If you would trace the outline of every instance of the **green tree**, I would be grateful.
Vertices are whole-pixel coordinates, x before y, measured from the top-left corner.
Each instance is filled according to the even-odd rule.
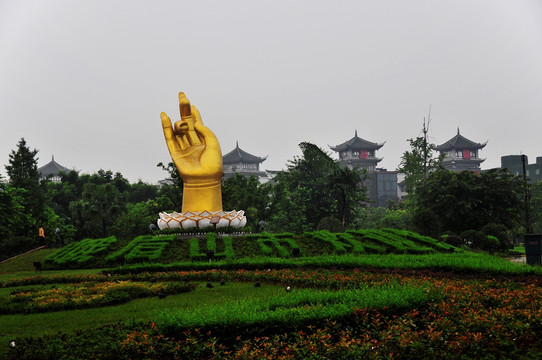
[[[244,210],[247,217],[247,224],[255,229],[259,221],[268,221],[269,203],[269,186],[259,183],[258,178],[254,176],[246,177],[240,174],[237,174],[233,177],[222,180],[222,191],[223,209],[227,211],[230,210]]]
[[[363,200],[366,200],[366,190],[362,184],[364,175],[356,169],[340,168],[327,153],[315,145],[305,142],[299,145],[302,151],[302,157],[297,157],[289,163],[287,171],[280,172],[274,179],[277,184],[273,187],[272,194],[271,214],[272,228],[278,227],[282,230],[299,231],[315,229],[322,218],[330,216],[339,218],[342,222],[347,223],[356,217]]]
[[[84,185],[83,190],[82,199],[70,203],[70,210],[74,223],[78,230],[78,234],[80,238],[89,237],[108,237],[111,233],[110,226],[115,223],[117,217],[121,215],[125,210],[125,205],[122,196],[116,187],[109,183],[98,185],[92,182],[89,182]]]
[[[542,233],[542,181],[539,181],[531,185],[530,194],[530,211],[532,227],[534,233]]]
[[[179,211],[182,209],[183,183],[182,179],[179,174],[174,163],[170,161],[166,166],[161,162],[156,165],[161,168],[169,174],[169,176],[166,180],[171,184],[163,184],[159,190],[159,196],[165,196],[169,198],[172,202],[176,210]]]
[[[23,236],[27,234],[29,228],[33,228],[33,219],[29,214],[25,212],[24,203],[24,195],[26,189],[16,188],[7,183],[0,177],[0,235],[1,233],[0,242],[4,239],[19,236]]]
[[[163,196],[156,199],[152,199],[136,203],[128,203],[126,206],[126,211],[117,218],[113,227],[112,226],[112,231],[119,239],[132,239],[140,235],[151,233],[150,224],[156,225],[159,212],[171,209],[173,205],[168,197]]]
[[[457,234],[467,230],[480,230],[488,223],[501,223],[509,229],[514,229],[519,226],[523,209],[521,180],[504,169],[494,169],[479,174],[471,171],[455,172],[444,170],[439,170],[429,175],[425,186],[420,189],[414,216],[414,222],[420,232],[428,232],[422,224],[433,214],[438,220],[429,221],[432,227],[438,225],[438,229],[431,228],[438,233],[449,232]]]
[[[402,157],[397,171],[405,174],[406,189],[408,193],[408,198],[415,202],[416,196],[420,188],[424,185],[425,181],[430,174],[441,167],[442,157],[435,154],[434,155],[435,145],[431,143],[428,143],[426,137],[416,137],[418,138],[408,140],[410,144],[411,151],[405,151]]]
[[[31,151],[27,146],[25,139],[23,138],[17,143],[17,150],[12,150],[9,156],[9,165],[5,166],[10,182],[13,187],[27,190],[23,194],[23,205],[27,213],[33,217],[37,221],[43,221],[42,215],[44,203],[44,191],[40,185],[40,175],[37,169],[37,156],[38,150],[35,149]],[[31,234],[38,229],[28,229]]]

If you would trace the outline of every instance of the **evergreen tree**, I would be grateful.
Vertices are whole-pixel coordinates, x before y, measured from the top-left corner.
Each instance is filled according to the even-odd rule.
[[[26,191],[23,195],[23,204],[25,211],[37,221],[43,221],[42,216],[44,201],[44,191],[40,185],[40,175],[37,169],[37,156],[38,150],[35,149],[31,151],[27,146],[25,139],[23,137],[17,145],[17,151],[12,150],[9,156],[9,165],[5,166],[11,184],[14,188],[25,189]],[[33,229],[28,229],[30,233]]]

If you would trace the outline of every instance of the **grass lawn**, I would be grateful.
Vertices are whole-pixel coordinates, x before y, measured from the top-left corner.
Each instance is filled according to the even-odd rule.
[[[137,299],[121,305],[87,309],[31,314],[0,315],[0,359],[6,352],[9,341],[18,337],[39,336],[56,333],[60,331],[67,332],[92,328],[107,324],[114,324],[119,322],[132,323],[141,321],[146,322],[152,321],[156,316],[157,312],[168,309],[185,309],[189,311],[194,308],[217,305],[228,301],[238,299],[263,298],[284,292],[283,287],[264,284],[259,288],[255,288],[252,283],[232,283],[221,286],[216,283],[214,288],[209,289],[205,287],[205,283],[199,285],[197,289],[190,293],[169,296],[164,299],[153,298]],[[7,296],[12,290],[29,288],[33,286],[9,288],[0,289],[0,296]]]

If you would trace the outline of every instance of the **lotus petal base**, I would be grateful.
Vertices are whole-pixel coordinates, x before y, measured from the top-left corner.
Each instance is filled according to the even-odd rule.
[[[194,228],[204,228],[212,226],[216,221],[216,227],[221,228],[226,227],[241,228],[245,226],[247,221],[243,210],[237,211],[233,210],[228,212],[221,211],[217,212],[209,212],[205,211],[200,213],[187,212],[183,213],[179,213],[175,212],[171,213],[167,213],[163,212],[159,213],[160,218],[157,220],[157,224],[160,229],[175,228],[187,229]]]

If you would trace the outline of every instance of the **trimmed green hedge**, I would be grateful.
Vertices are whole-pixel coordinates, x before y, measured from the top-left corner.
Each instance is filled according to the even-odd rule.
[[[223,242],[223,251],[217,251],[217,237],[216,233],[207,233],[205,238],[206,242],[206,250],[203,254],[200,249],[200,240],[197,238],[193,238],[189,239],[190,248],[189,246],[190,259],[193,261],[204,261],[208,260],[206,251],[214,251],[214,260],[221,260],[225,259],[230,260],[235,258],[235,254],[233,248],[233,240],[231,236],[225,236],[220,238],[219,241]]]
[[[158,261],[162,255],[163,251],[175,240],[176,236],[172,235],[160,236],[143,235],[145,236],[140,236],[131,241],[130,243],[120,250],[110,255],[106,259],[107,261],[112,262],[123,260],[127,262],[131,262]]]
[[[100,239],[85,239],[78,242],[72,243],[62,248],[45,258],[44,262],[48,264],[60,265],[69,264],[75,264],[82,265],[92,260],[95,256],[106,252],[111,246],[117,242],[116,236]]]
[[[125,245],[118,243],[112,246],[117,241],[114,237],[103,239],[87,239],[79,243],[72,244],[60,250],[47,260],[51,268],[67,268],[77,266],[104,266],[143,262],[157,262],[166,263],[207,261],[207,251],[212,250],[216,261],[224,260],[230,261],[248,258],[266,257],[283,259],[295,257],[310,257],[332,255],[339,255],[402,254],[427,254],[441,252],[461,252],[462,250],[440,241],[405,230],[387,229],[376,230],[365,229],[339,233],[332,233],[326,230],[308,232],[298,235],[287,233],[272,234],[267,232],[256,234],[219,234],[212,232],[203,233],[190,237],[170,235],[154,236],[150,235],[140,236]]]

